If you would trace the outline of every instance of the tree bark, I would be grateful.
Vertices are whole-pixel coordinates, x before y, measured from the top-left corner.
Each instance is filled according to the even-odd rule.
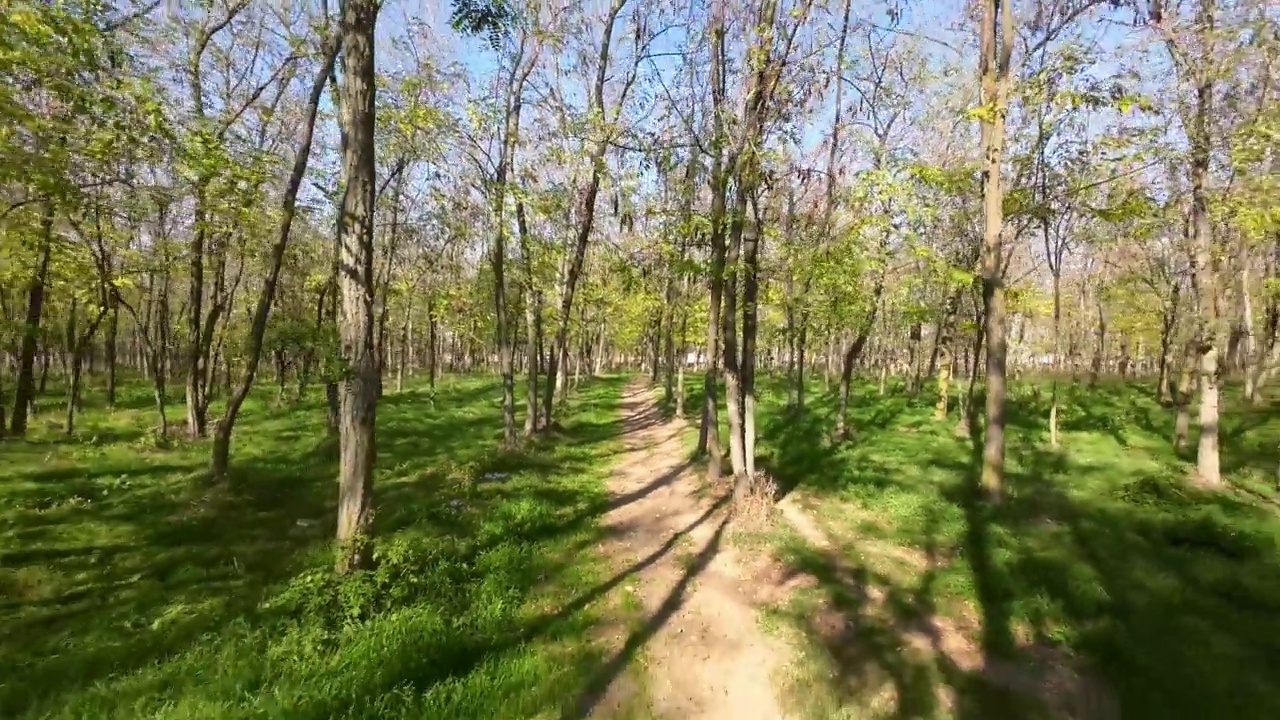
[[[41,218],[40,236],[36,269],[28,288],[28,300],[19,355],[18,377],[15,388],[14,405],[10,423],[10,434],[20,437],[26,433],[29,409],[34,399],[34,366],[52,247],[54,212],[52,206],[46,205]]]
[[[336,570],[344,572],[367,566],[373,561],[368,537],[372,529],[372,474],[375,457],[375,421],[380,382],[374,344],[373,279],[375,184],[375,28],[379,5],[376,0],[343,0],[342,7],[343,74],[341,115],[348,141],[343,154],[344,183],[339,284],[342,299],[339,329],[344,370],[340,390],[340,423],[339,498],[337,539],[342,548]]]
[[[1201,483],[1215,487],[1221,485],[1219,450],[1219,352],[1224,343],[1221,330],[1217,276],[1213,251],[1212,225],[1209,210],[1209,183],[1211,144],[1209,122],[1211,117],[1214,87],[1213,72],[1208,66],[1212,59],[1213,34],[1215,30],[1216,0],[1199,0],[1197,24],[1205,42],[1204,56],[1196,67],[1196,98],[1193,119],[1187,131],[1190,149],[1191,219],[1193,242],[1193,278],[1200,317],[1199,376],[1200,404],[1198,420],[1200,433],[1197,454],[1197,470]]]
[[[712,165],[710,171],[709,245],[710,252],[708,319],[706,342],[706,365],[704,375],[704,398],[698,450],[707,454],[707,479],[713,483],[720,478],[723,452],[720,439],[718,412],[718,365],[721,355],[721,328],[725,290],[726,248],[725,222],[727,183],[724,154],[726,97],[725,56],[725,29],[723,4],[717,2],[713,7],[711,34],[710,88],[712,99]]]
[[[737,331],[737,290],[738,268],[741,255],[741,228],[735,232],[731,230],[727,239],[727,251],[725,263],[723,305],[721,316],[724,376],[730,459],[734,480],[735,500],[742,495],[738,487],[747,488],[750,480],[746,476],[744,439],[742,428],[744,407],[743,403],[741,365],[738,352]],[[736,199],[732,223],[742,223]],[[745,212],[745,201],[741,209]],[[740,189],[738,196],[743,197]]]
[[[1013,9],[1000,0],[985,0],[980,35],[980,58],[981,94],[984,110],[981,126],[981,141],[984,154],[983,181],[984,234],[981,254],[986,354],[986,397],[981,489],[988,498],[998,502],[1003,492],[1004,470],[1004,419],[1006,367],[1005,300],[1002,245],[1003,195],[1001,176],[1011,55],[1013,48]],[[997,25],[1001,41],[997,47]]]
[[[1277,334],[1280,330],[1280,302],[1274,292],[1267,292],[1263,318],[1264,322],[1261,339],[1255,339],[1255,351],[1246,368],[1245,398],[1252,405],[1257,406],[1262,404],[1263,398],[1261,391],[1267,380],[1280,362],[1280,342],[1277,342]],[[1280,230],[1272,234],[1270,247],[1264,256],[1264,282],[1274,283],[1280,270]],[[1280,172],[1280,152],[1273,160],[1273,171]]]
[[[539,330],[541,309],[540,294],[535,285],[534,262],[532,244],[527,222],[523,200],[517,198],[516,207],[517,223],[523,258],[522,264],[524,287],[526,338],[525,352],[527,360],[526,402],[523,432],[525,437],[531,437],[538,429],[538,402]]]
[[[1192,377],[1193,367],[1197,360],[1196,342],[1192,341],[1187,344],[1183,359],[1180,365],[1178,382],[1174,399],[1177,408],[1173,444],[1175,450],[1181,450],[1185,445],[1189,436],[1190,414],[1190,407],[1192,396]]]
[[[429,388],[434,391],[438,370],[438,360],[437,343],[438,323],[435,311],[434,297],[429,297],[428,302],[428,374]]]
[[[758,278],[760,235],[758,218],[756,222],[748,222],[742,233],[743,263],[743,337],[741,370],[743,414],[742,423],[744,466],[744,474],[739,476],[735,491],[739,498],[743,498],[752,487],[756,476],[755,461],[756,432],[755,425],[755,394],[754,390],[756,355],[758,303]]]
[[[106,399],[108,407],[115,408],[117,392],[117,350],[119,319],[119,305],[113,292],[108,311],[104,342],[104,357],[106,368]]]

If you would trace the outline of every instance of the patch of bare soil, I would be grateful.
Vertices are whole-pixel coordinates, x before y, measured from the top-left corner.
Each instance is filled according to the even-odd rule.
[[[931,657],[935,663],[979,678],[991,686],[1035,701],[1055,716],[1072,720],[1116,720],[1120,711],[1113,694],[1100,679],[1093,677],[1080,663],[1057,648],[1028,644],[1018,648],[1016,659],[985,657],[976,640],[981,632],[976,618],[954,618],[931,614],[900,630],[902,644],[923,657]],[[828,551],[835,564],[836,576],[851,577],[859,575],[853,568],[844,568],[836,546],[815,519],[790,495],[778,504],[779,513],[807,543],[820,550]],[[842,653],[857,653],[860,641],[857,624],[832,607],[822,607],[811,620],[813,628],[829,648],[836,648]],[[885,590],[870,583],[860,583],[858,590],[868,607],[867,613],[884,616],[892,615],[886,608],[889,599]],[[924,570],[932,560],[921,555],[906,564]],[[938,705],[954,706],[956,699],[939,689]],[[894,555],[912,551],[897,548]]]
[[[730,518],[727,488],[704,492],[699,469],[691,468],[681,441],[685,421],[663,419],[652,393],[641,384],[628,387],[623,401],[625,450],[611,478],[612,505],[604,520],[607,536],[600,549],[615,562],[617,571],[611,591],[614,603],[639,609],[637,619],[609,628],[614,655],[579,710],[584,717],[616,717],[634,712],[637,678],[651,715],[674,720],[778,720],[785,717],[774,691],[773,674],[788,661],[789,650],[758,627],[754,603],[757,574],[754,567],[746,567],[723,542]]]

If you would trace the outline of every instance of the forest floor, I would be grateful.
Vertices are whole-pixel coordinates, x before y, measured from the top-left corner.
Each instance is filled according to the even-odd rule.
[[[603,621],[627,616],[628,608],[608,605],[604,559],[591,550],[600,542],[599,518],[609,506],[605,480],[621,448],[618,404],[624,382],[617,378],[594,379],[571,394],[557,431],[528,442],[519,452],[499,452],[501,385],[492,377],[444,377],[433,391],[420,381],[379,401],[375,493],[378,570],[338,582],[331,573],[336,464],[318,388],[301,401],[275,402],[270,388],[255,390],[235,436],[231,483],[211,488],[203,477],[209,442],[181,439],[159,449],[148,435],[154,421],[145,382],[131,379],[114,410],[103,405],[100,385],[86,388],[86,409],[71,437],[62,434],[54,386],[26,441],[0,440],[0,717],[113,720],[235,719],[550,718],[568,716],[609,659],[597,631]]]
[[[1187,481],[1195,452],[1171,449],[1173,410],[1157,403],[1145,383],[1061,383],[1061,448],[1047,443],[1048,386],[1025,380],[1010,385],[1006,500],[992,507],[974,496],[977,435],[955,434],[955,413],[934,421],[932,394],[857,383],[851,402],[852,441],[834,443],[833,395],[814,386],[803,415],[783,406],[783,381],[761,377],[759,464],[779,485],[778,511],[763,527],[728,520],[727,486],[709,487],[689,464],[693,427],[667,418],[651,392],[617,377],[592,380],[571,394],[557,430],[500,453],[500,388],[494,377],[447,377],[433,390],[417,384],[380,400],[376,492],[379,569],[340,582],[330,573],[336,469],[319,393],[277,403],[265,387],[253,396],[235,437],[231,483],[211,488],[203,477],[209,443],[182,439],[156,448],[147,387],[134,378],[113,410],[92,385],[74,436],[63,435],[54,387],[27,440],[0,443],[0,718],[26,719],[458,718],[760,719],[1148,720],[1280,718],[1280,498],[1274,475],[1280,427],[1276,403],[1254,410],[1228,394],[1222,425],[1225,488],[1208,492]],[[692,382],[686,407],[700,406]]]
[[[799,648],[780,695],[797,718],[1111,719],[1280,718],[1280,496],[1274,478],[1280,418],[1273,405],[1255,410],[1228,396],[1222,426],[1225,488],[1209,492],[1188,481],[1195,451],[1172,449],[1173,410],[1157,403],[1147,383],[1061,383],[1061,446],[1049,447],[1047,429],[1049,383],[1020,380],[1011,387],[1005,501],[993,507],[975,495],[979,433],[957,434],[955,407],[943,421],[933,419],[934,398],[928,389],[911,395],[898,383],[882,396],[871,382],[858,383],[851,398],[852,441],[833,443],[835,398],[815,387],[803,415],[782,405],[786,386],[774,378],[760,392],[761,464],[780,486],[782,524],[735,540],[740,549],[771,555],[802,583],[762,614],[770,633]]]

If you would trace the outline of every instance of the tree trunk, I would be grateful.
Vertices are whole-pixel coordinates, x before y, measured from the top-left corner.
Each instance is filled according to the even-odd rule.
[[[686,341],[687,333],[688,309],[683,300],[688,295],[689,285],[687,276],[682,285],[680,310],[679,351],[676,360],[677,364],[677,372],[675,394],[675,416],[679,419],[685,419],[685,367],[687,363],[687,345]]]
[[[883,288],[883,274],[877,282],[877,286],[872,299],[873,305],[859,333],[844,354],[841,373],[835,435],[840,439],[848,439],[851,431],[847,423],[848,404],[854,367],[861,356],[868,340],[870,331],[874,323]],[[883,394],[883,375],[881,381],[881,394]]]
[[[576,289],[583,265],[594,222],[597,198],[601,181],[606,169],[604,159],[609,146],[607,132],[603,126],[595,131],[601,133],[589,157],[591,166],[590,175],[581,207],[581,222],[577,230],[560,305],[556,335],[547,374],[548,378],[543,407],[544,427],[550,428],[552,424],[555,390],[564,390],[566,369],[568,332]],[[597,61],[596,75],[591,100],[591,110],[602,122],[604,119],[604,91],[609,68],[609,59],[614,26],[626,0],[614,0],[605,21]]]
[[[537,431],[538,413],[538,368],[539,364],[538,333],[537,327],[539,311],[538,292],[532,288],[532,277],[526,286],[525,310],[527,371],[526,388],[525,419],[523,431],[525,437],[530,437]]]
[[[938,328],[935,345],[937,360],[937,398],[935,404],[934,417],[939,422],[947,417],[950,385],[953,368],[953,357],[950,342],[950,331],[947,325],[940,324]]]
[[[1192,388],[1192,368],[1197,359],[1196,350],[1196,343],[1193,341],[1188,343],[1183,360],[1180,365],[1178,382],[1174,399],[1177,409],[1173,442],[1175,450],[1181,450],[1185,445],[1189,436],[1191,394]]]
[[[1209,183],[1211,144],[1209,123],[1212,111],[1213,89],[1213,71],[1206,66],[1211,62],[1216,6],[1216,0],[1200,0],[1198,11],[1198,27],[1205,40],[1201,62],[1197,70],[1196,104],[1192,122],[1187,130],[1190,150],[1191,210],[1191,224],[1193,240],[1193,279],[1200,318],[1199,347],[1200,433],[1197,455],[1197,472],[1202,483],[1209,486],[1221,486],[1219,451],[1219,350],[1224,344],[1221,336],[1217,275],[1213,253],[1212,225],[1209,210]]]
[[[797,412],[803,414],[805,407],[805,373],[807,360],[806,356],[807,334],[807,313],[801,310],[799,326],[796,341],[796,376],[795,380],[796,404]]]
[[[436,382],[438,362],[437,342],[438,324],[435,312],[434,298],[429,298],[428,303],[428,374],[429,388],[434,391]]]
[[[337,540],[343,548],[336,567],[340,573],[367,566],[373,559],[368,539],[372,528],[372,474],[375,457],[375,420],[380,381],[373,342],[374,318],[372,303],[375,184],[375,26],[379,6],[376,0],[344,0],[342,7],[343,76],[341,110],[348,142],[343,153],[344,186],[339,283],[342,298],[339,331],[345,372],[341,381],[339,487]]]
[[[1257,406],[1262,403],[1263,397],[1260,392],[1267,379],[1280,361],[1280,342],[1277,342],[1277,334],[1280,330],[1280,302],[1274,292],[1268,292],[1265,306],[1263,336],[1260,342],[1255,342],[1256,350],[1251,361],[1251,367],[1246,368],[1245,398],[1252,405]],[[1274,283],[1280,270],[1280,229],[1272,235],[1270,250],[1264,255],[1265,271],[1264,283]],[[1280,152],[1273,159],[1273,170],[1280,172]]]
[[[1162,313],[1161,323],[1160,346],[1157,371],[1157,402],[1162,405],[1169,401],[1169,370],[1171,359],[1172,341],[1173,333],[1176,323],[1177,304],[1180,292],[1176,284],[1172,291],[1170,300]]]
[[[75,412],[76,414],[80,388],[83,352],[71,352],[69,375],[67,382],[67,398],[66,407],[65,434],[69,436],[73,434]]]
[[[205,401],[203,397],[204,385],[201,379],[206,369],[202,366],[203,355],[201,351],[204,334],[202,327],[204,287],[204,261],[206,233],[206,191],[207,181],[202,178],[197,181],[195,196],[195,217],[188,250],[189,262],[188,273],[189,289],[187,310],[186,355],[186,412],[188,436],[193,439],[203,437],[206,433]],[[201,93],[201,89],[194,89],[193,93]]]
[[[43,396],[47,394],[47,383],[52,360],[52,351],[49,346],[49,337],[47,332],[41,331],[41,338],[40,360],[41,368],[38,386],[38,392],[30,396],[31,413],[34,413],[36,395]]]
[[[669,408],[674,401],[675,367],[676,356],[675,347],[675,337],[676,273],[669,263],[666,269],[666,285],[664,295],[664,305],[662,313],[662,338],[664,350],[664,402]]]
[[[223,415],[216,423],[210,465],[211,476],[215,480],[223,480],[227,476],[232,432],[242,405],[252,387],[261,358],[267,323],[290,235],[291,225],[295,215],[297,195],[308,165],[316,115],[325,84],[334,66],[341,36],[335,35],[328,43],[324,60],[314,79],[302,128],[302,136],[283,198],[279,231],[271,250],[267,274],[264,279],[252,318],[246,353],[246,367],[238,385],[227,393],[228,399]],[[283,396],[284,371],[280,368],[281,392]],[[230,365],[227,361],[227,378],[230,385]],[[372,150],[367,162],[372,164]],[[372,233],[372,220],[370,216],[369,225]],[[374,181],[370,172],[368,182]]]
[[[908,355],[906,379],[907,393],[915,396],[919,390],[919,383],[917,369],[919,361],[919,347],[922,337],[922,323],[916,322],[910,327],[908,341]]]
[[[986,352],[986,400],[981,489],[988,498],[998,501],[1003,491],[1004,467],[1004,424],[1006,353],[1005,317],[1005,293],[1003,285],[1003,255],[1002,251],[1003,195],[1001,176],[1011,53],[1013,48],[1013,9],[998,0],[985,0],[980,36],[981,97],[986,111],[981,123],[981,139],[984,157],[983,182],[984,234],[981,255]],[[997,25],[1000,30],[1000,44],[997,48]]]
[[[1097,325],[1095,331],[1095,346],[1091,366],[1089,381],[1090,386],[1096,386],[1104,363],[1107,328],[1106,316],[1104,312],[1101,287],[1096,289],[1095,300],[1097,311]]]
[[[20,437],[26,433],[29,408],[34,400],[34,365],[51,254],[54,213],[52,206],[46,205],[42,214],[38,258],[35,273],[28,288],[28,301],[19,355],[19,364],[10,429],[12,435]],[[44,371],[47,377],[47,363]]]
[[[106,399],[108,407],[114,408],[116,403],[117,387],[117,347],[119,320],[119,305],[113,292],[107,317],[104,343],[106,371]]]
[[[966,436],[970,434],[976,419],[974,404],[977,378],[979,374],[979,366],[982,362],[984,345],[986,338],[986,321],[982,304],[975,301],[976,330],[971,347],[966,350],[968,378],[966,390],[960,397],[959,417],[955,432],[957,436]]]
[[[741,370],[742,384],[743,418],[742,422],[744,467],[745,475],[739,477],[739,485],[735,491],[741,499],[750,490],[756,476],[755,459],[756,434],[755,425],[755,394],[754,389],[757,339],[759,246],[761,242],[759,223],[745,220],[746,226],[742,232],[743,266],[743,337]]]
[[[408,300],[405,316],[400,336],[399,349],[397,356],[396,393],[403,392],[405,378],[412,346],[414,340],[413,335],[412,312],[412,295]]]
[[[1052,290],[1053,298],[1052,323],[1053,361],[1056,367],[1060,362],[1061,344],[1061,278],[1059,261],[1052,273]],[[1051,401],[1049,417],[1050,446],[1057,448],[1059,444],[1058,427],[1059,403],[1059,378],[1060,372],[1055,368],[1051,383]],[[1044,229],[1047,245],[1049,231],[1047,218],[1044,222]]]
[[[737,339],[737,291],[738,268],[742,250],[741,229],[731,230],[727,239],[723,309],[721,313],[724,375],[730,459],[734,480],[735,499],[739,496],[739,487],[747,487],[749,480],[746,475],[744,438],[742,429],[744,412],[742,372]],[[742,215],[745,211],[745,195],[739,190],[738,197],[742,199],[741,208],[737,198],[730,222],[735,224],[743,222]]]
[[[712,164],[710,172],[710,254],[708,320],[706,340],[706,366],[704,376],[704,398],[698,450],[707,454],[707,478],[711,483],[720,479],[723,452],[720,439],[718,415],[718,380],[717,365],[721,356],[721,325],[724,312],[726,257],[727,253],[725,231],[727,180],[723,147],[725,138],[724,120],[726,87],[725,68],[725,28],[722,5],[716,4],[713,10],[711,33],[710,87],[712,100]]]

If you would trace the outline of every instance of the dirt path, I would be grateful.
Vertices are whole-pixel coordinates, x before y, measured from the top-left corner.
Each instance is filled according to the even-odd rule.
[[[627,666],[640,674],[651,714],[673,720],[778,720],[784,717],[774,691],[773,673],[786,662],[788,650],[760,630],[743,570],[730,549],[724,547],[728,502],[722,491],[703,489],[699,469],[691,469],[680,437],[687,426],[682,420],[663,421],[652,393],[640,384],[627,388],[622,402],[625,450],[611,478],[612,505],[603,522],[608,535],[602,549],[613,559],[623,578],[613,591],[624,607],[643,608],[639,619],[614,629],[615,655],[603,689],[582,709],[592,717],[614,717],[635,693],[621,679]]]

